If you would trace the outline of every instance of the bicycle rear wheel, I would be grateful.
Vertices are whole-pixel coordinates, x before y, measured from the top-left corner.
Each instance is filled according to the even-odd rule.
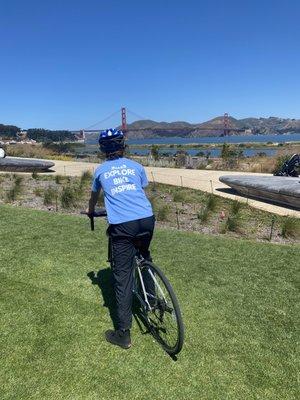
[[[146,301],[148,308],[143,303],[141,309],[144,315],[144,319],[147,325],[149,330],[153,336],[169,355],[176,355],[181,351],[184,339],[184,326],[178,301],[171,285],[161,270],[151,262],[145,260],[138,268],[141,270],[143,284],[139,278],[139,284],[137,288],[138,292],[138,296]]]

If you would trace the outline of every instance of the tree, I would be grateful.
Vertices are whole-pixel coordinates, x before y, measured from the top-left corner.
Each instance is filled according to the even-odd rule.
[[[230,156],[230,147],[228,143],[223,143],[223,145],[221,151],[221,158],[226,159],[228,159]]]
[[[156,162],[160,157],[159,151],[159,147],[157,145],[153,144],[151,147],[150,151],[151,155]]]
[[[224,143],[222,147],[221,154],[221,158],[223,158],[225,160],[242,157],[243,155],[243,151],[241,150],[237,151],[234,147],[231,147],[228,143]]]
[[[33,139],[39,142],[57,142],[68,141],[72,141],[75,139],[75,135],[69,131],[65,130],[60,130],[54,131],[38,128],[36,129],[28,129],[27,134],[28,139]]]
[[[21,131],[22,130],[18,127],[17,126],[0,124],[0,137],[15,138],[16,138],[17,133]]]

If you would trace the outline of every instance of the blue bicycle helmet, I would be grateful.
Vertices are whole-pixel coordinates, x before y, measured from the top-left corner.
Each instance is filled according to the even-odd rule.
[[[125,138],[123,132],[120,130],[111,128],[101,132],[99,137],[99,141],[100,150],[105,153],[112,153],[116,152],[125,148]]]

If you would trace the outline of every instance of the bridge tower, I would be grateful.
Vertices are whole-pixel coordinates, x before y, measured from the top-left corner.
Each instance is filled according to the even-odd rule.
[[[124,133],[127,129],[127,122],[126,113],[126,109],[127,108],[123,107],[121,109],[121,119],[122,131],[124,131]]]
[[[80,138],[83,140],[87,139],[86,138],[85,131],[83,128],[81,131],[80,129]]]
[[[224,116],[223,121],[224,129],[223,136],[228,136],[230,131],[229,124],[229,117],[228,113],[225,113]]]

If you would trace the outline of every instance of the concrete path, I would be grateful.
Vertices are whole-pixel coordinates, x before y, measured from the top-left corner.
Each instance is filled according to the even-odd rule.
[[[219,181],[219,176],[228,174],[237,175],[248,175],[250,173],[221,171],[197,170],[170,168],[145,167],[149,181],[169,184],[197,189],[218,195],[224,197],[238,200],[243,202],[247,202],[252,206],[262,210],[281,215],[291,215],[300,217],[300,212],[283,207],[256,200],[250,199],[237,195],[226,192],[220,191],[220,189],[229,189],[229,187]],[[98,165],[97,163],[78,162],[54,161],[55,165],[54,169],[56,174],[74,176],[80,176],[82,172],[87,170],[94,172]],[[261,174],[253,173],[250,175],[263,176],[272,176],[268,174]]]
[[[290,215],[300,218],[300,212],[283,207],[256,200],[250,199],[247,200],[245,197],[230,193],[222,190],[230,189],[227,185],[219,181],[219,177],[223,175],[242,175],[271,176],[270,174],[266,174],[220,171],[197,170],[170,168],[145,167],[149,181],[156,182],[197,189],[224,197],[238,200],[242,202],[247,202],[252,206],[262,210],[281,215]],[[88,170],[93,173],[99,164],[86,162],[51,160],[55,162],[54,175],[80,176],[83,172]]]

